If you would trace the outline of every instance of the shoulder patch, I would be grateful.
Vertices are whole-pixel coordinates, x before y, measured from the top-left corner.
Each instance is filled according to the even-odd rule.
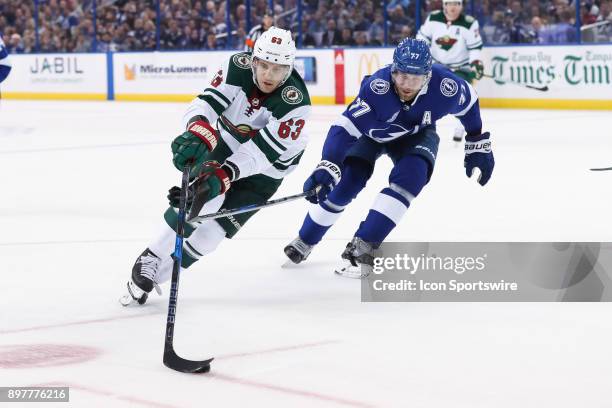
[[[382,95],[388,92],[390,88],[390,84],[389,82],[385,80],[380,78],[376,78],[370,83],[370,87],[373,92],[379,95]]]
[[[455,95],[458,91],[458,86],[457,82],[450,78],[444,78],[441,82],[440,86],[440,90],[444,96],[449,97],[451,97]]]
[[[302,102],[304,98],[303,93],[299,89],[294,86],[287,86],[282,90],[281,95],[283,101],[289,104],[298,104]]]
[[[473,24],[475,20],[473,17],[466,15],[462,13],[452,24],[453,25],[463,27],[469,30]]]
[[[446,18],[441,10],[435,10],[437,11],[433,11],[428,17],[429,20],[434,22],[447,24],[446,23]]]
[[[251,67],[251,59],[249,55],[248,54],[240,53],[241,54],[237,54],[232,57],[232,62],[238,67],[244,69],[250,69]]]

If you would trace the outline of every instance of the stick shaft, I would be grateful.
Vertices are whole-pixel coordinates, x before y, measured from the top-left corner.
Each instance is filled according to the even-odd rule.
[[[210,220],[253,211],[296,200],[316,194],[314,189],[305,192],[269,201],[258,204],[254,204],[232,209],[224,209],[217,212],[194,217],[188,221],[191,222],[200,222],[206,220]]]
[[[171,280],[171,285],[169,298],[165,342],[165,349],[173,350],[173,343],[174,327],[177,303],[180,269],[182,261],[182,253],[184,228],[186,213],[186,197],[189,180],[189,167],[185,166],[182,177],[181,194],[179,202],[179,208],[176,235],[175,248],[173,256],[173,268]]]

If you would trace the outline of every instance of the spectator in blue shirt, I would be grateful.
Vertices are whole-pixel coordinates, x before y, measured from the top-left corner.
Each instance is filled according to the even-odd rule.
[[[576,41],[576,29],[571,23],[572,18],[572,14],[569,10],[565,10],[560,13],[560,22],[550,27],[547,31],[547,42],[550,43],[560,44],[565,43],[572,43]]]

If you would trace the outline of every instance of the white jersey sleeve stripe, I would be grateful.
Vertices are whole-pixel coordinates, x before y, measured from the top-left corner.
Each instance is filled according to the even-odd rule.
[[[470,84],[466,82],[470,95],[470,101],[465,109],[455,114],[454,115],[454,116],[459,117],[464,116],[472,107],[476,102],[478,99],[478,97],[474,89]]]
[[[212,97],[225,109],[229,106],[229,102],[228,104],[226,97],[225,99],[223,99],[213,92],[212,91],[211,89],[205,89],[202,94],[204,95],[208,95]]]
[[[340,115],[340,116],[332,125],[343,127],[350,135],[359,138],[363,135],[362,134],[352,122],[346,117],[342,115]]]
[[[274,141],[271,137],[270,133],[269,132],[266,128],[263,128],[259,133],[265,141],[269,147],[270,147],[274,150],[279,154],[281,154],[285,151],[278,146],[278,142]]]

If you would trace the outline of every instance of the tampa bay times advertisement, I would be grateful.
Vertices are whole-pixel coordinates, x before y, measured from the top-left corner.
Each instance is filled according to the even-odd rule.
[[[612,295],[612,243],[565,243],[561,242],[545,243],[540,242],[506,243],[495,242],[481,243],[456,243],[444,242],[422,243],[391,243],[383,243],[378,250],[372,267],[362,266],[361,300],[365,302],[460,301],[501,301],[506,302],[515,301],[544,302],[587,301],[592,302],[611,301]]]

